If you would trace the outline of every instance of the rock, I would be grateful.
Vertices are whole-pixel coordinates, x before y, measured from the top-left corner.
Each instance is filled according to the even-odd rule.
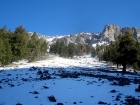
[[[117,96],[115,100],[118,101],[121,99],[118,97]]]
[[[7,76],[11,76],[11,74],[7,74]]]
[[[57,105],[65,105],[62,103],[57,103]]]
[[[98,43],[100,40],[100,35],[94,35],[96,34],[92,35],[91,42],[91,44]]]
[[[60,42],[64,42],[65,45],[68,45],[71,41],[69,36],[66,36],[57,40]]]
[[[34,90],[33,94],[39,94],[39,92],[35,91]]]
[[[43,89],[48,89],[50,88],[46,86],[42,86],[45,88]]]
[[[28,79],[24,78],[20,79],[23,81],[28,81]]]
[[[50,96],[47,98],[51,101],[49,102],[56,102],[56,100],[54,96]]]
[[[99,101],[98,104],[108,104],[105,102]]]
[[[129,80],[125,78],[120,78],[119,83],[118,81],[119,86],[130,85],[130,80]]]
[[[14,84],[10,84],[12,88],[13,87],[16,86]]]
[[[140,92],[140,86],[139,84],[138,88],[135,89],[135,92]]]
[[[140,79],[135,78],[134,80],[134,84],[140,84]]]
[[[52,37],[39,34],[37,35],[41,38],[45,39],[48,42],[45,42],[49,44],[47,45],[50,45],[54,43],[56,43],[57,39],[60,42],[64,42],[65,45],[68,45],[70,43],[74,43],[91,44],[98,43],[104,41],[110,42],[111,41],[115,41],[118,36],[118,35],[123,34],[127,31],[125,30],[130,30],[132,33],[135,39],[139,39],[137,40],[140,41],[140,28],[132,27],[125,27],[121,28],[121,27],[115,24],[107,24],[109,25],[105,25],[103,31],[96,34],[92,33],[81,32],[81,33],[76,34],[72,34],[64,36],[63,36],[59,38],[59,36],[54,36]],[[30,70],[37,70],[37,67],[31,67]],[[48,38],[54,39],[50,41],[49,41]],[[30,32],[29,34],[31,34]]]
[[[42,72],[45,74],[48,74],[49,72],[50,71],[46,70]]]
[[[73,104],[77,104],[75,101]]]
[[[38,96],[35,96],[35,98],[38,98]]]
[[[43,80],[43,74],[40,74],[40,80]]]
[[[40,75],[42,74],[42,71],[38,71],[37,74]]]
[[[113,24],[108,24],[107,26],[106,24],[100,36],[100,41],[105,41],[110,42],[111,41],[115,41],[118,36],[118,35],[122,34],[126,34],[124,33],[128,30],[133,34],[134,38],[139,40],[140,42],[140,29],[135,27],[130,28],[132,27],[124,27],[122,28],[117,25]]]
[[[36,70],[37,70],[37,67],[33,67],[35,66],[32,67],[28,70],[33,70],[31,69]]]
[[[81,100],[79,103],[83,103]]]
[[[134,38],[139,40],[140,42],[140,29],[135,27],[129,28],[131,27],[126,27],[122,28],[121,32],[122,30],[122,34],[123,34],[128,30],[133,34]]]
[[[23,105],[21,103],[17,103],[16,105]]]
[[[85,42],[83,38],[79,36],[78,36],[75,41],[77,43],[85,44]]]
[[[116,41],[114,40],[118,37],[117,36],[121,34],[121,27],[117,26],[119,25],[112,24],[108,24],[110,25],[105,25],[105,26],[101,34],[100,39],[102,41],[110,42],[111,41]]]
[[[115,83],[114,81],[112,85],[117,85],[116,81]]]
[[[132,28],[133,31],[133,35],[136,40],[137,38],[139,42],[140,40],[140,29],[135,27]]]
[[[117,101],[121,101],[120,100],[121,97],[119,93],[118,95],[117,95],[115,100]]]
[[[140,105],[140,99],[136,99],[135,97],[126,97],[125,102],[126,100],[125,104],[130,105]]]
[[[51,42],[56,42],[57,39],[59,42],[64,42],[64,44],[68,45],[70,43],[79,43],[83,44],[88,43],[90,44],[91,42],[91,38],[93,34],[94,33],[88,33],[82,32],[78,34],[70,34],[69,36],[65,36],[61,38],[56,38]]]
[[[114,90],[109,91],[112,93],[116,93],[116,90],[112,89]]]
[[[134,98],[131,96],[125,96],[125,98]]]

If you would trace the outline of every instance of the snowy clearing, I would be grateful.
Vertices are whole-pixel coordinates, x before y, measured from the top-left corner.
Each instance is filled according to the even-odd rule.
[[[118,71],[111,71],[107,70],[107,65],[99,62],[95,59],[94,59],[89,56],[86,56],[73,59],[69,59],[57,57],[47,60],[30,63],[22,62],[15,63],[16,66],[12,67],[0,67],[0,105],[74,105],[72,104],[81,105],[86,105],[107,104],[111,105],[118,104],[116,105],[124,104],[128,105],[129,104],[140,105],[140,75],[137,73],[128,73],[124,74]]]

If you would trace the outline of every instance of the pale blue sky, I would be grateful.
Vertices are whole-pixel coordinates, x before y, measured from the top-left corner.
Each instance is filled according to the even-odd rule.
[[[81,32],[101,32],[106,24],[116,24],[122,27],[127,26],[133,27],[134,26],[140,28],[140,0],[0,0],[0,28],[1,28],[5,25],[6,25],[8,29],[12,29],[13,32],[15,30],[14,29],[20,25],[22,25],[30,32],[35,32],[47,35],[58,35],[75,34]]]

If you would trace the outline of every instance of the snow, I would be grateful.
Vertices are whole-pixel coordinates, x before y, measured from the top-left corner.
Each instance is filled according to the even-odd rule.
[[[63,38],[65,36],[61,36],[57,35],[58,36],[53,36],[46,38],[47,41],[52,42],[53,39],[58,38]]]
[[[20,103],[23,105],[57,105],[57,103],[62,103],[65,105],[72,105],[75,101],[77,105],[94,105],[98,104],[99,101],[105,102],[112,105],[113,104],[122,104],[121,100],[122,101],[125,102],[125,97],[130,95],[135,97],[135,98],[139,99],[140,94],[134,90],[139,86],[139,84],[135,84],[132,82],[128,85],[121,86],[115,85],[111,85],[114,81],[118,81],[117,80],[113,80],[109,81],[110,80],[106,78],[96,77],[97,75],[102,76],[106,75],[121,78],[128,78],[132,81],[135,77],[136,78],[140,79],[140,75],[124,74],[116,72],[105,72],[99,70],[101,69],[108,68],[108,66],[104,63],[97,60],[88,55],[84,55],[86,56],[76,57],[73,59],[62,58],[57,56],[49,59],[30,63],[28,63],[25,61],[13,62],[17,66],[5,67],[0,67],[0,86],[3,88],[0,88],[0,105],[17,105],[15,104]],[[79,73],[81,72],[89,74],[93,74],[93,76],[80,75],[78,78],[74,78],[70,77],[62,78],[61,75],[63,75],[67,72],[71,74],[76,72]],[[40,75],[37,75],[37,72],[41,70],[42,72],[46,70],[50,73],[48,74],[52,77],[50,79],[40,80]],[[52,95],[56,98],[56,102],[50,102],[48,98],[48,96],[52,96]],[[116,102],[116,98],[118,95],[121,96],[120,100]],[[111,94],[110,90],[116,90],[116,92]],[[40,94],[33,94],[35,90],[36,91]],[[42,86],[46,86],[49,88],[47,89],[46,89]],[[10,85],[13,84],[14,86]]]
[[[105,44],[109,44],[107,43],[109,42],[104,41],[96,43],[92,44],[93,47],[96,47],[96,44],[100,45],[100,46]]]

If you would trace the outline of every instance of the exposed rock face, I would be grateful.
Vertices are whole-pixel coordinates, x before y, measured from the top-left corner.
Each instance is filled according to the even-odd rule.
[[[140,29],[135,27],[129,28],[131,27],[126,27],[122,28],[114,24],[109,24],[111,25],[106,25],[102,33],[101,34],[100,41],[105,41],[110,42],[111,41],[115,41],[118,35],[122,34],[126,34],[124,33],[128,30],[133,34],[134,38],[139,40],[140,42]]]
[[[136,28],[134,28],[134,34],[133,32],[134,38],[138,39],[139,42],[140,40],[140,29]]]
[[[83,33],[75,34],[71,34],[70,36],[66,36],[59,39],[57,40],[61,42],[63,41],[67,46],[69,43],[79,43],[83,44],[87,43],[91,43],[91,40],[93,33],[87,33],[81,32]]]
[[[87,43],[88,44],[92,44],[104,41],[108,42],[113,41],[115,41],[118,36],[118,35],[123,34],[125,34],[126,31],[129,30],[131,31],[135,39],[139,39],[137,40],[140,41],[140,28],[132,27],[133,28],[128,27],[124,27],[122,28],[117,25],[113,24],[108,24],[107,26],[106,24],[102,32],[97,34],[92,33],[88,33],[82,32],[78,34],[72,34],[65,36],[47,36],[39,34],[38,33],[39,38],[44,38],[48,44],[48,45],[52,45],[51,44],[56,42],[58,40],[60,42],[64,42],[67,46],[70,43],[79,43],[83,44]],[[29,35],[31,35],[34,33],[30,32]]]
[[[84,44],[85,42],[84,38],[79,36],[79,34],[75,41],[75,43],[80,43]]]
[[[110,42],[111,41],[115,41],[116,37],[120,34],[121,34],[121,28],[118,26],[114,24],[109,24],[111,25],[106,25],[104,28],[104,29],[101,34],[100,39],[102,41]]]
[[[100,41],[100,35],[92,35],[91,41],[91,45],[92,44],[96,43]]]
[[[124,29],[123,27],[121,31],[123,35],[127,30],[131,31],[132,35],[133,33],[134,38],[139,40],[140,42],[140,28],[132,27],[133,28],[128,27],[124,27]]]
[[[64,44],[68,45],[71,41],[69,36],[66,36],[68,37],[64,37],[57,40],[60,42],[64,42]]]

